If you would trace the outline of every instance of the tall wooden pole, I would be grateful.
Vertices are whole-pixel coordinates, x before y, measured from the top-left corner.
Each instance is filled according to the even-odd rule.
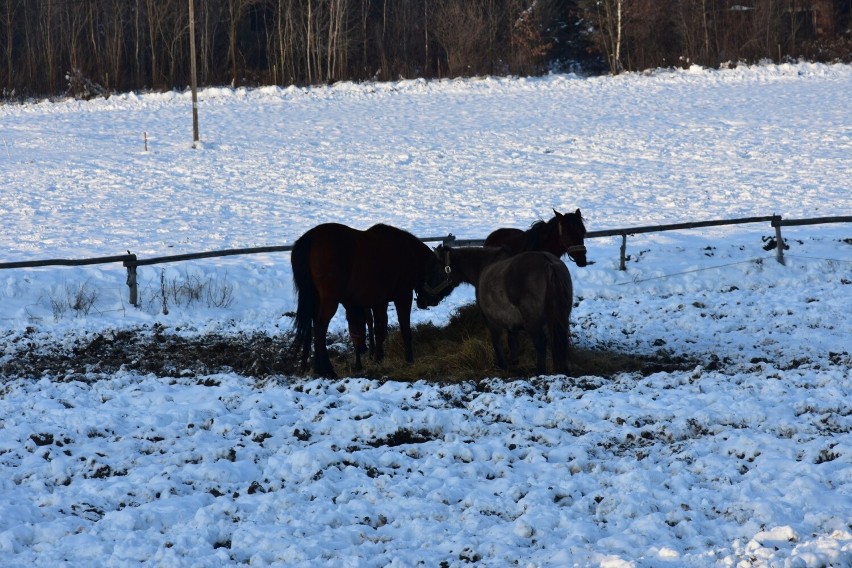
[[[193,148],[195,148],[199,138],[198,108],[197,103],[197,83],[196,60],[195,33],[194,0],[189,0],[189,27],[190,49],[190,56],[191,60],[190,64],[191,80],[192,106],[193,130]]]

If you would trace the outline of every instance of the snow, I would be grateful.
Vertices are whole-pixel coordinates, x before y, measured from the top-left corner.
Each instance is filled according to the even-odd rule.
[[[628,271],[618,271],[618,237],[587,240],[592,266],[571,269],[577,304],[571,319],[574,343],[650,355],[661,350],[701,360],[692,370],[606,377],[542,377],[455,384],[291,377],[254,378],[225,372],[203,377],[91,373],[84,383],[51,376],[0,377],[0,566],[219,566],[229,565],[348,566],[485,565],[638,567],[852,566],[852,355],[852,244],[849,223],[784,228],[786,266],[762,246],[775,230],[762,223],[630,236]],[[556,210],[581,208],[590,230],[778,214],[791,219],[852,214],[852,66],[799,63],[581,78],[573,75],[334,85],[320,88],[204,89],[200,94],[201,145],[192,150],[189,93],[123,94],[104,100],[0,105],[0,262],[137,254],[141,258],[220,249],[289,244],[315,224],[336,220],[361,229],[382,221],[424,236],[482,237],[498,226],[524,227]],[[0,270],[0,364],[9,357],[13,340],[74,345],[75,339],[157,323],[181,334],[260,332],[279,335],[289,329],[294,300],[286,252],[139,267],[140,308],[131,307],[121,264]],[[233,290],[228,306],[206,302],[172,305],[165,316],[155,296],[162,282],[195,278]],[[464,286],[437,308],[413,313],[414,320],[441,322],[474,295]],[[88,313],[68,307],[80,290],[94,295]],[[339,312],[332,326],[346,327]]]

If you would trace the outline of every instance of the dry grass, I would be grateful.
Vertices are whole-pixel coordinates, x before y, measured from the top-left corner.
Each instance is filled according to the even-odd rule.
[[[379,365],[368,357],[364,358],[364,371],[354,371],[354,356],[348,343],[345,351],[333,357],[333,363],[339,375],[407,381],[424,380],[440,382],[456,382],[495,377],[510,379],[535,375],[535,352],[527,334],[522,333],[519,366],[504,372],[495,365],[491,340],[478,307],[474,303],[458,309],[444,328],[430,324],[420,324],[413,329],[413,342],[415,362],[411,364],[405,363],[401,337],[397,328],[390,330],[386,346],[387,356]],[[697,362],[683,358],[677,358],[662,354],[653,357],[633,355],[602,349],[586,349],[571,347],[569,375],[577,377],[589,375],[607,377],[623,372],[637,372],[643,374],[693,367]],[[548,350],[548,370],[551,363]]]

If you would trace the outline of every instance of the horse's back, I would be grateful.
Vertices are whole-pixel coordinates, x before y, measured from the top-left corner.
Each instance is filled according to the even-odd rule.
[[[368,270],[387,263],[388,257],[403,255],[407,232],[388,225],[378,224],[362,231],[339,223],[324,223],[309,230],[302,238],[309,239],[313,260],[326,266],[330,263],[354,268],[356,270]]]
[[[398,259],[413,256],[422,256],[425,251],[431,253],[426,245],[409,232],[386,224],[377,224],[364,231],[364,244],[372,249],[376,257],[391,256]],[[388,260],[384,258],[379,260]]]
[[[305,247],[311,255],[315,254],[315,251],[319,250],[328,255],[333,255],[336,253],[345,253],[351,248],[351,244],[357,239],[359,234],[364,232],[339,223],[325,223],[316,226],[310,229],[299,238],[294,245],[294,249]]]
[[[379,307],[404,296],[414,289],[424,256],[431,254],[430,249],[410,233],[390,225],[378,224],[362,231],[337,223],[327,223],[313,228],[309,233],[312,239],[311,266],[314,281],[323,281],[331,294],[346,306]]]
[[[560,257],[563,251],[554,231],[550,231],[548,223],[541,221],[537,221],[526,231],[515,228],[499,228],[489,234],[485,241],[484,246],[499,246],[505,248],[512,254],[517,254],[527,251],[545,251]]]
[[[378,224],[371,227],[364,232],[364,238],[358,243],[360,255],[372,269],[393,281],[400,281],[400,285],[410,285],[412,290],[414,286],[414,280],[422,276],[424,260],[433,254],[429,247],[412,234],[404,230],[386,224]]]
[[[513,302],[518,303],[526,297],[532,296],[542,301],[554,274],[557,279],[570,282],[570,274],[564,263],[553,254],[545,251],[525,251],[506,261],[505,282],[510,298]]]
[[[553,254],[543,251],[525,251],[507,259],[496,262],[483,271],[477,291],[478,299],[484,310],[503,313],[501,317],[505,324],[519,325],[521,320],[527,320],[533,317],[537,319],[546,317],[553,296],[551,290],[555,287],[561,290],[557,293],[561,295],[571,294],[571,285],[570,274],[564,263]]]
[[[502,247],[507,248],[514,253],[522,251],[525,234],[522,230],[514,228],[498,228],[490,233],[486,238],[483,246],[490,247]]]

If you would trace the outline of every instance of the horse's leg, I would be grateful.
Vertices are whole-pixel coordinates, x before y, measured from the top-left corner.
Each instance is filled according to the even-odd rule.
[[[559,355],[559,348],[554,348],[552,345],[552,356],[554,372],[558,374],[567,374],[570,345],[564,348],[564,355]]]
[[[359,307],[353,308],[346,308],[346,315],[350,337],[352,341],[355,355],[355,371],[362,371],[362,365],[361,354],[367,351],[365,333],[365,321],[369,310]]]
[[[568,368],[568,363],[571,349],[570,332],[566,325],[566,329],[553,329],[549,330],[551,338],[551,350],[554,373],[567,374]]]
[[[536,368],[539,375],[545,374],[546,370],[547,333],[545,333],[544,326],[540,326],[537,330],[531,331],[536,352]]]
[[[302,347],[301,362],[301,373],[304,375],[308,368],[308,363],[311,349],[310,340],[309,340],[304,343]],[[313,333],[316,334],[316,330],[314,329]]]
[[[498,325],[487,322],[487,326],[490,332],[493,347],[495,354],[495,361],[498,367],[503,370],[507,369],[505,353],[503,348],[502,335],[502,327]]]
[[[326,343],[328,326],[338,307],[337,302],[328,302],[321,300],[316,318],[314,324],[314,369],[317,375],[329,378],[338,378],[330,361]]]
[[[369,349],[369,353],[371,357],[375,357],[376,346],[375,333],[374,317],[374,313],[373,309],[366,309],[367,333],[367,337]]]
[[[384,357],[384,344],[387,336],[388,328],[387,304],[383,308],[375,308],[372,310],[374,323],[375,343],[376,344],[374,357],[376,362],[380,362]]]
[[[519,330],[510,330],[508,332],[509,360],[509,365],[515,368],[518,364],[519,354]]]
[[[414,360],[412,342],[412,335],[410,323],[410,318],[412,302],[411,293],[404,299],[399,299],[394,301],[397,313],[398,321],[404,345],[405,361],[412,364]]]

